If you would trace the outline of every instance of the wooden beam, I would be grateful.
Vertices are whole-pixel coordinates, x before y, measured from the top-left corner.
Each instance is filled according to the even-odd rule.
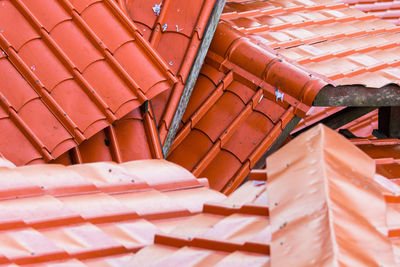
[[[378,132],[390,138],[400,138],[400,107],[381,107],[383,108],[379,108],[378,115]]]
[[[164,143],[163,150],[164,158],[168,157],[167,156],[176,134],[180,123],[185,111],[201,68],[205,59],[207,53],[213,37],[225,4],[226,0],[216,0],[216,2],[213,9],[209,20],[206,27],[200,47],[193,64],[188,77],[186,81],[184,90],[180,100],[175,114],[171,124],[169,128],[168,134]]]
[[[395,84],[391,84],[378,88],[366,87],[362,85],[350,85],[336,86],[328,85],[321,89],[314,100],[313,106],[343,106],[366,107],[395,106],[400,106],[400,87]]]
[[[377,108],[373,107],[348,107],[344,109],[325,118],[311,125],[310,125],[292,135],[296,136],[300,134],[321,123],[332,129],[337,129],[364,115],[371,112]]]

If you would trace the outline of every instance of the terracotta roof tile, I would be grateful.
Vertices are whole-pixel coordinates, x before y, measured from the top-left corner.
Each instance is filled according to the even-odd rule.
[[[350,8],[343,4],[327,0],[321,1],[290,1],[290,7],[283,5],[277,1],[262,2],[258,1],[252,1],[254,5],[238,3],[228,3],[222,18],[229,21],[231,25],[247,35],[251,39],[259,45],[275,48],[283,55],[316,72],[329,78],[339,85],[348,84],[362,84],[372,87],[380,87],[399,79],[396,75],[397,67],[397,48],[399,28],[392,24],[378,19],[355,9]],[[244,12],[240,9],[244,5],[252,10]],[[253,23],[241,24],[237,20],[251,21]]]
[[[181,165],[190,170],[197,176],[209,178],[211,187],[226,193],[232,192],[240,184],[260,158],[277,139],[291,119],[297,115],[304,116],[312,102],[315,95],[327,82],[312,75],[302,68],[283,59],[271,49],[257,46],[239,32],[231,29],[227,23],[221,22],[218,27],[203,67],[182,120],[183,125],[180,130],[172,147],[168,159]]]
[[[399,13],[400,6],[400,2],[396,0],[383,0],[385,1],[379,0],[341,0],[341,2],[348,4],[352,7],[356,9],[360,10],[366,13],[374,15],[380,18],[391,22],[397,25],[400,25],[400,11]]]
[[[129,0],[127,1],[118,1],[121,8],[134,22],[143,36],[148,40],[152,46],[169,65],[179,79],[179,82],[152,100],[154,109],[155,116],[158,122],[161,141],[164,142],[169,128],[185,86],[187,78],[200,46],[206,26],[216,1],[214,0],[186,1],[182,0],[174,1],[164,1],[148,0],[134,1]],[[160,9],[158,14],[152,9],[160,4]]]
[[[82,3],[65,0],[60,2],[52,1],[41,1],[34,4],[28,1],[20,1],[16,2],[2,1],[0,8],[1,15],[0,24],[0,77],[2,81],[0,117],[3,131],[0,138],[4,143],[1,147],[3,155],[18,165],[36,162],[48,161],[55,158],[84,141],[151,98],[173,85],[177,80],[168,66],[143,38],[136,27],[111,0]],[[134,62],[141,62],[140,67]]]
[[[162,149],[157,130],[157,127],[152,109],[145,110],[143,106],[129,113],[92,137],[60,156],[51,162],[66,165],[105,161],[113,161],[119,163],[135,160],[150,159],[159,159],[163,158]]]
[[[363,151],[375,160],[377,173],[378,173],[388,178],[392,179],[395,183],[399,183],[400,173],[400,158],[398,154],[400,147],[400,143],[399,139],[351,139],[352,143],[354,144]]]
[[[228,197],[207,188],[207,182],[196,178],[184,168],[162,160],[132,161],[120,165],[113,163],[97,163],[77,165],[66,167],[59,165],[39,165],[20,167],[12,169],[1,168],[1,184],[4,194],[0,194],[0,231],[1,263],[10,264],[36,264],[40,266],[60,265],[77,266],[106,266],[114,264],[130,265],[155,263],[156,264],[178,263],[186,265],[190,262],[219,265],[235,262],[241,266],[248,264],[263,266],[269,263],[269,223],[265,181],[249,181]]]
[[[167,227],[158,227],[171,219],[176,227],[177,222],[186,220],[201,212],[205,202],[220,202],[227,198],[222,194],[207,188],[203,180],[199,180],[183,168],[163,160],[129,162],[121,165],[113,163],[96,163],[64,167],[60,165],[37,165],[11,169],[0,168],[1,176],[7,178],[1,180],[0,208],[1,212],[0,227],[2,233],[0,239],[1,253],[0,262],[20,264],[63,262],[80,263],[92,258],[101,258],[118,254],[117,258],[136,251],[153,243],[155,233],[162,234]]]
[[[332,84],[339,85],[360,84],[371,87],[381,87],[391,83],[398,84],[399,78],[399,56],[398,45],[400,28],[390,22],[379,19],[373,14],[367,14],[337,1],[325,0],[311,1],[249,1],[229,1],[221,18],[227,21],[234,27],[244,33],[258,45],[273,48],[284,56],[317,73],[330,79]],[[312,108],[311,115],[306,118],[304,124],[299,127],[310,124],[319,119],[340,110],[340,108]],[[360,1],[361,6],[365,4],[373,7],[395,5],[393,1],[384,2],[372,0],[373,1]],[[345,1],[341,2],[353,3],[354,1]]]
[[[270,204],[270,225],[272,234],[271,247],[271,264],[289,266],[294,264],[299,266],[340,264],[352,266],[378,265],[397,266],[392,248],[390,225],[387,221],[387,205],[384,197],[386,185],[378,182],[375,177],[375,166],[374,161],[343,137],[326,127],[319,125],[298,137],[275,153],[267,159],[268,185],[268,199]],[[382,178],[390,184],[389,180]]]

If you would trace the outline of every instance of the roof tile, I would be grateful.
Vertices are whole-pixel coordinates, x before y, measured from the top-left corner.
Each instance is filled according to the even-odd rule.
[[[0,245],[2,254],[0,262],[10,264],[26,264],[82,266],[120,264],[131,265],[137,263],[145,264],[150,262],[162,264],[170,262],[185,264],[189,262],[201,262],[205,264],[222,264],[236,259],[240,265],[251,262],[262,265],[268,264],[268,218],[264,214],[254,214],[260,208],[267,209],[265,200],[259,202],[260,191],[266,191],[265,184],[256,184],[249,182],[229,198],[205,187],[203,182],[181,167],[162,160],[155,161],[135,161],[118,165],[114,163],[100,163],[77,165],[66,167],[59,165],[42,165],[28,166],[11,169],[1,168],[2,173],[11,177],[21,177],[25,183],[15,183],[21,192],[18,199],[0,199],[0,209],[2,215]],[[135,178],[135,182],[148,184],[146,188],[137,188],[119,187],[118,191],[108,191],[103,189],[116,187],[127,175]],[[71,185],[82,189],[83,184],[89,190],[61,191]],[[34,193],[27,185],[38,189]],[[209,202],[202,213],[204,202]],[[240,198],[244,194],[248,194],[246,199]],[[60,191],[55,191],[57,184]]]
[[[136,26],[122,13],[114,2],[108,0],[83,3],[72,2],[65,0],[60,2],[52,1],[48,3],[43,1],[33,4],[29,2],[19,1],[15,2],[3,1],[0,8],[0,47],[3,52],[0,61],[0,68],[4,69],[0,77],[5,85],[2,91],[2,111],[9,115],[1,119],[11,122],[3,126],[11,129],[17,127],[25,137],[26,141],[19,140],[17,133],[4,136],[9,144],[23,144],[29,142],[33,145],[23,145],[26,155],[22,151],[8,150],[2,146],[2,154],[18,165],[55,159],[71,148],[76,146],[148,100],[173,85],[177,80],[168,66],[149,45],[138,32]],[[132,62],[141,62],[140,70]],[[110,87],[117,88],[110,94]],[[32,155],[35,149],[40,155]]]
[[[160,132],[161,143],[163,143],[167,135],[168,131],[182,94],[184,90],[187,78],[200,46],[203,38],[203,34],[215,3],[215,0],[189,1],[132,1],[118,1],[121,8],[138,26],[140,32],[145,37],[160,55],[170,66],[173,71],[179,78],[179,82],[163,93],[158,95],[152,100],[155,114]],[[154,12],[153,7],[161,4],[159,13]]]
[[[271,262],[280,265],[292,265],[295,261],[297,265],[341,264],[356,266],[363,266],[367,264],[381,264],[391,266],[396,266],[391,242],[388,237],[388,230],[385,199],[374,178],[375,172],[375,166],[374,161],[343,137],[326,127],[319,125],[295,139],[267,159],[268,183],[268,197],[270,205],[270,214],[272,238],[271,243]],[[286,254],[291,250],[290,257]]]
[[[228,193],[234,191],[248,174],[250,170],[267,150],[275,142],[286,126],[296,115],[304,116],[312,102],[313,97],[327,82],[295,64],[291,63],[269,48],[258,46],[239,32],[233,29],[225,22],[221,22],[218,27],[212,44],[203,67],[182,121],[183,125],[178,133],[169,153],[168,159],[181,165],[190,170],[199,177],[208,177],[212,188]]]

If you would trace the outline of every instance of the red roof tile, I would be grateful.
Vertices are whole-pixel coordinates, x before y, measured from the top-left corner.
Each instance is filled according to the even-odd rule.
[[[350,266],[363,266],[370,265],[397,266],[390,239],[391,233],[388,229],[387,216],[394,216],[386,213],[387,209],[384,196],[387,186],[381,182],[386,178],[379,179],[375,178],[375,165],[373,160],[359,150],[343,137],[326,127],[320,125],[296,138],[267,159],[268,185],[268,200],[270,204],[270,225],[272,234],[271,245],[271,264],[279,266],[339,265]]]
[[[215,3],[215,0],[188,1],[184,0],[165,1],[147,0],[126,0],[124,1],[118,1],[121,8],[134,22],[143,36],[148,40],[152,46],[169,65],[179,79],[178,83],[153,99],[154,112],[159,125],[160,137],[163,143],[167,133],[185,86],[187,78],[200,46],[206,26]],[[159,6],[159,11],[155,12],[153,8]]]
[[[60,2],[52,1],[42,1],[38,2],[22,1],[14,2],[2,1],[0,8],[0,79],[3,85],[1,91],[0,127],[4,130],[0,136],[0,145],[2,154],[18,165],[52,160],[81,143],[143,103],[173,85],[176,79],[169,67],[146,42],[137,29],[111,0],[84,2],[64,0]],[[139,68],[136,62],[141,62]]]
[[[269,262],[269,228],[267,200],[265,181],[249,181],[228,197],[207,188],[207,182],[203,179],[199,180],[183,168],[163,160],[132,161],[119,165],[112,163],[98,163],[78,165],[67,167],[59,165],[38,165],[21,167],[12,169],[0,168],[1,176],[0,207],[0,244],[1,250],[0,262],[8,264],[64,264],[68,266],[79,265],[92,266],[117,264],[125,266],[140,265],[152,263],[163,265],[173,263],[186,265],[190,262],[201,262],[205,264],[222,264],[234,261],[240,265],[253,264],[263,266]]]
[[[367,138],[375,138],[372,134],[373,130],[378,129],[378,110],[376,110],[363,116],[359,118],[340,128],[341,129],[346,129],[348,130],[356,136],[358,137]]]
[[[194,215],[200,213],[204,202],[222,202],[226,196],[207,188],[205,180],[198,180],[186,170],[169,162],[152,160],[154,161],[136,161],[119,165],[112,163],[97,163],[64,167],[60,165],[38,165],[21,167],[12,169],[0,168],[1,176],[6,179],[1,179],[0,206],[1,213],[0,224],[1,233],[0,238],[1,263],[23,264],[55,261],[80,262],[92,258],[99,258],[121,254],[131,253],[153,243],[154,235],[166,233],[170,227],[166,223],[176,225],[179,221],[191,219]]]
[[[228,193],[237,188],[260,158],[277,139],[285,127],[296,115],[303,116],[309,108],[316,94],[326,83],[300,67],[282,59],[273,50],[256,46],[236,30],[232,30],[228,24],[222,22],[218,27],[204,65],[195,87],[186,112],[182,120],[183,124],[172,147],[168,159],[181,165],[190,170],[197,176],[208,177],[212,188]],[[283,96],[279,98],[281,92]]]
[[[352,7],[360,10],[369,14],[371,14],[383,19],[387,20],[397,25],[400,25],[400,2],[396,0],[339,0],[342,2],[348,4]]]
[[[252,1],[253,4],[228,3],[222,18],[229,21],[231,25],[246,34],[251,39],[259,45],[275,48],[283,55],[316,72],[329,78],[339,85],[350,84],[362,84],[372,87],[380,87],[399,80],[398,71],[398,37],[399,27],[357,10],[350,8],[343,4],[327,0],[315,0],[313,1],[270,1],[266,2]],[[246,12],[242,10],[244,6],[252,10]]]
[[[227,3],[221,19],[228,20],[231,25],[247,35],[256,45],[271,47],[284,56],[319,74],[329,78],[334,85],[360,84],[371,87],[380,87],[393,83],[398,84],[400,79],[399,56],[399,36],[400,28],[388,21],[384,21],[376,17],[341,3],[330,0],[313,0],[309,1],[249,1],[234,1]],[[314,108],[298,129],[311,124],[331,114],[340,110],[340,108]]]
[[[65,153],[52,162],[65,165],[105,161],[113,161],[118,163],[136,160],[149,159],[163,159],[162,149],[152,109],[145,110],[142,108],[137,108],[95,135],[76,147]]]
[[[376,165],[377,173],[382,175],[393,180],[394,182],[399,183],[400,173],[400,158],[399,154],[400,146],[400,139],[351,139],[352,143],[356,145],[363,151],[376,161]]]
[[[375,138],[372,134],[373,130],[378,128],[378,112],[379,111],[375,110],[339,128],[338,130],[343,129],[347,129],[356,136],[363,138]],[[303,129],[308,126],[312,125],[331,115],[344,109],[344,107],[312,107],[307,114],[306,118],[300,121],[292,133],[295,133]]]

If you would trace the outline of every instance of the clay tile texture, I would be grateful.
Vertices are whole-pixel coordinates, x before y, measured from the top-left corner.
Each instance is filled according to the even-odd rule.
[[[363,13],[362,8],[353,8],[340,1],[324,0],[312,0],[310,1],[228,1],[221,19],[229,22],[231,26],[246,34],[257,45],[273,48],[282,55],[306,68],[330,79],[330,83],[337,86],[351,85],[355,84],[369,87],[380,88],[390,84],[398,84],[400,76],[400,63],[399,36],[400,28],[388,20],[383,20],[372,14]],[[335,111],[331,108],[327,109],[318,109],[320,114],[313,107],[303,124],[310,125],[316,117],[324,118]],[[387,7],[397,1],[375,1],[358,1],[360,3],[376,7],[381,6]],[[341,1],[348,3],[354,3],[354,1]]]
[[[366,13],[374,15],[380,18],[391,22],[397,25],[400,25],[400,5],[399,1],[395,0],[383,0],[385,1],[377,0],[341,0],[341,2],[345,3],[352,7],[362,11]]]
[[[1,153],[7,158],[17,165],[51,161],[86,140],[139,106],[172,86],[177,80],[172,70],[146,41],[137,28],[113,1],[64,1],[0,1],[0,81],[2,85],[0,92],[0,127]]]
[[[163,159],[163,154],[162,147],[159,138],[156,124],[153,112],[149,105],[150,102],[146,102],[146,104],[132,111],[103,130],[99,132],[78,146],[71,149],[51,162],[66,165],[106,161],[111,161],[119,163],[136,160],[151,159]]]
[[[344,137],[326,127],[319,125],[296,138],[267,159],[268,187],[268,195],[271,236],[271,266],[328,266],[332,265],[355,266],[398,266],[398,232],[394,229],[398,228],[399,209],[398,202],[399,186],[382,176],[376,174],[374,160],[360,150]]]
[[[176,75],[179,80],[176,84],[163,92],[152,100],[155,116],[158,123],[160,137],[163,144],[165,139],[185,86],[191,68],[201,44],[208,21],[216,1],[214,0],[199,0],[195,1],[179,0],[118,0],[119,4],[121,8],[125,13],[137,26],[139,31],[143,36],[165,61]]]
[[[328,82],[298,65],[286,60],[271,48],[258,46],[240,32],[234,29],[226,22],[222,21],[218,26],[204,65],[201,71],[182,121],[182,125],[171,148],[168,159],[192,171],[196,176],[209,178],[211,187],[228,194],[238,187],[267,150],[271,147],[282,133],[287,125],[298,116],[304,117],[317,93]]]
[[[229,197],[208,188],[207,179],[197,179],[184,168],[163,160],[131,161],[123,164],[107,163],[84,164],[67,167],[59,165],[37,165],[13,168],[0,168],[1,178],[0,203],[0,228],[2,232],[0,239],[0,264],[45,266],[55,265],[74,266],[145,266],[151,265],[162,266],[186,266],[196,263],[200,266],[236,264],[243,266],[269,266],[269,226],[266,185],[264,181],[249,181]]]

